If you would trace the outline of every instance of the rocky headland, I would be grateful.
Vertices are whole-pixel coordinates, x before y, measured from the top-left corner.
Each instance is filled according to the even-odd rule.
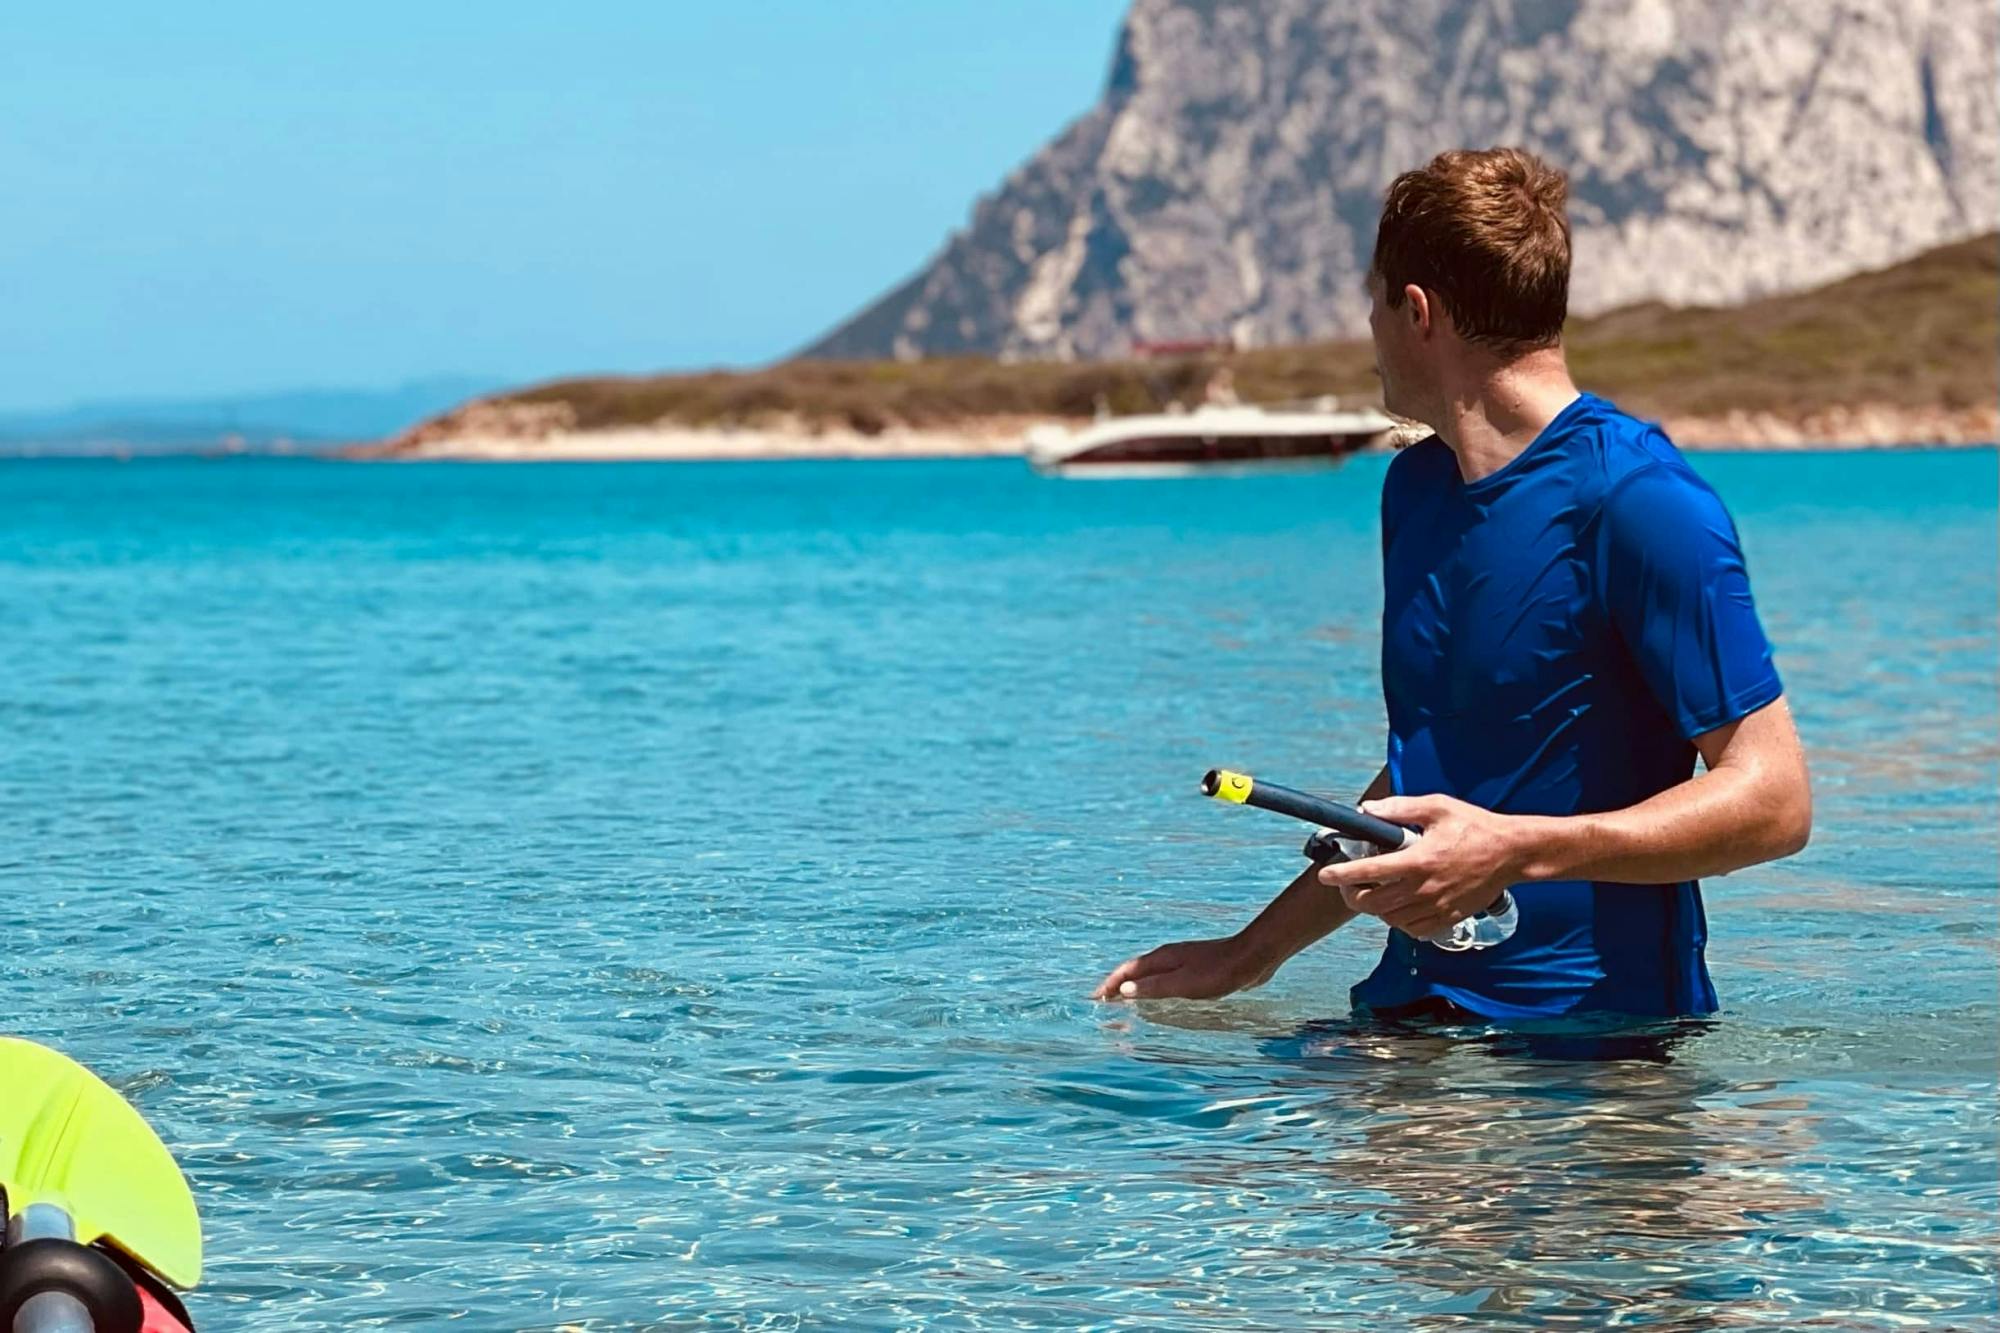
[[[1293,401],[1330,393],[1353,405],[1376,400],[1371,351],[1365,341],[1340,340],[1143,360],[1049,361],[967,356],[871,362],[798,360],[755,371],[569,380],[475,400],[356,455],[400,459],[576,460],[962,456],[1019,452],[1026,429],[1040,421],[1082,422],[1100,410],[1125,413],[1193,406],[1224,364],[1246,402]],[[1665,426],[1689,448],[1782,448],[1984,444],[2000,435],[2000,237],[1988,234],[1808,291],[1718,308],[1643,304],[1573,321],[1565,337],[1578,382]]]

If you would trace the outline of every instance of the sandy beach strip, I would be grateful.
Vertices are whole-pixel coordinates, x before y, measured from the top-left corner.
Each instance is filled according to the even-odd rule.
[[[705,461],[934,458],[1014,456],[1022,453],[1024,436],[1039,418],[978,419],[939,429],[893,426],[872,434],[836,427],[815,429],[792,423],[766,427],[704,427],[665,422],[644,426],[590,430],[570,429],[518,432],[501,429],[423,430],[384,446],[358,451],[352,456],[397,461]]]
[[[511,424],[484,413],[477,424],[458,429],[438,423],[395,441],[354,451],[349,457],[395,461],[569,462],[963,458],[1020,456],[1027,431],[1039,423],[1074,428],[1081,423],[1045,418],[975,418],[946,427],[892,426],[874,434],[833,427],[815,429],[792,422],[763,427],[700,427],[668,422],[604,429],[508,429]],[[1712,416],[1669,417],[1663,424],[1677,444],[1689,450],[1785,450],[1991,446],[2000,435],[2000,405],[1965,409],[1834,406],[1800,416],[1738,411]]]

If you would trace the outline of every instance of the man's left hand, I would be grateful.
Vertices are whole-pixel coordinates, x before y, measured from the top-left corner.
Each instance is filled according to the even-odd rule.
[[[1372,915],[1418,939],[1426,939],[1487,908],[1506,888],[1519,881],[1523,821],[1441,795],[1387,797],[1362,804],[1363,812],[1397,823],[1418,828],[1423,836],[1405,849],[1323,867],[1319,873],[1320,883],[1339,890],[1351,910]]]

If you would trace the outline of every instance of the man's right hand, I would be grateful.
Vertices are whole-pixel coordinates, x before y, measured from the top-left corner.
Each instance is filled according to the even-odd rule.
[[[1187,941],[1168,944],[1123,962],[1106,977],[1091,997],[1098,1000],[1141,998],[1216,998],[1265,983],[1275,971],[1275,967],[1262,967],[1238,935],[1224,938]]]

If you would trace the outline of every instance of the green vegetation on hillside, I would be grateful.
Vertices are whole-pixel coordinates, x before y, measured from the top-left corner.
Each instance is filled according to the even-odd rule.
[[[1835,405],[1964,408],[2000,398],[2000,237],[1989,234],[1814,290],[1727,308],[1674,308],[1646,304],[1572,322],[1566,339],[1578,382],[1646,416],[1709,415],[1736,409],[1794,414]],[[719,426],[793,419],[875,433],[893,424],[942,425],[971,417],[1024,416],[1089,417],[1100,400],[1119,413],[1198,402],[1215,365],[1227,362],[1244,401],[1284,401],[1331,393],[1353,402],[1372,401],[1378,392],[1367,342],[1344,341],[1167,360],[1062,363],[953,358],[911,362],[788,362],[757,371],[565,380],[498,397],[497,403],[566,404],[583,430],[661,422]]]
[[[2000,236],[1991,234],[1924,253],[1886,270],[1860,274],[1813,291],[1765,299],[1730,309],[1671,309],[1656,305],[1627,308],[1578,323],[1570,340],[1571,365],[1579,381],[1644,414],[1708,415],[1734,409],[1790,413],[1835,404],[1962,408],[1994,403],[2000,392]]]

